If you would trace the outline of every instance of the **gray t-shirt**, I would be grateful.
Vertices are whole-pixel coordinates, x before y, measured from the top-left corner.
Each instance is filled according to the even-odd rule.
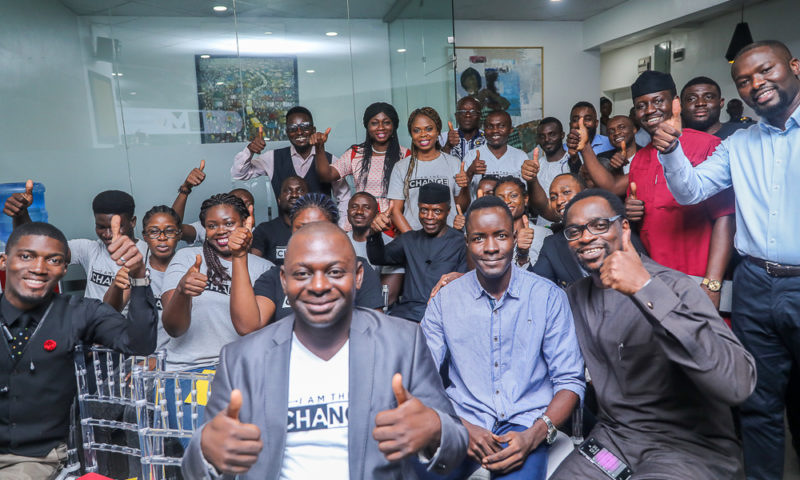
[[[429,161],[415,161],[415,165],[408,182],[409,186],[408,199],[404,195],[404,188],[410,162],[412,157],[406,157],[397,162],[393,168],[390,180],[387,197],[392,200],[404,200],[404,215],[412,230],[417,230],[423,228],[418,218],[419,210],[418,206],[419,188],[428,183],[433,182],[439,183],[449,187],[451,207],[446,223],[451,226],[457,213],[454,201],[461,189],[456,185],[454,177],[459,172],[460,162],[457,158],[442,152],[436,159]]]
[[[188,330],[179,337],[170,339],[166,347],[166,368],[171,371],[189,369],[216,364],[222,347],[239,338],[230,318],[230,281],[219,287],[209,284],[201,295],[192,298],[191,322]],[[194,263],[197,254],[203,255],[203,247],[188,247],[177,251],[165,273],[163,284],[163,293],[175,289],[182,278]],[[270,261],[253,255],[248,255],[248,267],[251,284],[262,274],[274,266]],[[231,273],[231,262],[220,257],[220,263]],[[207,266],[204,257],[199,272],[207,275]]]
[[[70,264],[80,264],[85,271],[87,280],[84,297],[98,299],[102,301],[106,292],[112,284],[117,273],[121,267],[112,259],[102,240],[75,239],[68,241],[71,257]],[[136,245],[142,255],[146,255],[148,245],[142,239],[136,240]],[[123,314],[127,312],[127,307],[123,310]]]
[[[512,176],[518,178],[524,183],[521,173],[522,164],[528,159],[528,155],[523,151],[509,145],[506,152],[498,159],[485,143],[477,148],[468,152],[464,157],[465,169],[469,168],[475,160],[477,152],[480,152],[480,159],[484,161],[486,165],[486,175],[493,175],[499,177]],[[477,195],[477,189],[480,182],[484,176],[476,174],[473,177],[470,187],[471,198],[475,199]]]
[[[150,286],[156,301],[156,305],[158,316],[157,343],[156,351],[164,349],[171,337],[166,332],[161,321],[163,309],[161,297],[163,292],[163,282],[166,272],[162,272],[154,269],[150,264],[150,259],[149,257],[147,267],[149,272],[150,282]]]

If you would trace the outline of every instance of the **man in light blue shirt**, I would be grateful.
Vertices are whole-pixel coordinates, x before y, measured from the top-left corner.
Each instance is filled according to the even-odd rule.
[[[499,198],[491,196],[475,200],[466,213],[467,248],[476,268],[441,289],[429,304],[422,322],[422,328],[454,408],[469,432],[468,460],[448,478],[466,478],[480,466],[492,471],[492,479],[545,479],[547,464],[547,446],[554,440],[557,426],[567,419],[583,395],[585,387],[583,358],[579,349],[570,308],[565,293],[553,283],[512,265],[514,242],[511,211]]]
[[[693,169],[677,141],[682,129],[664,122],[654,134],[653,144],[659,151],[668,186],[677,201],[683,204],[697,203],[732,185],[736,195],[736,248],[746,258],[735,271],[732,324],[734,331],[757,361],[758,381],[755,393],[741,406],[745,467],[749,479],[781,479],[783,475],[784,440],[784,395],[793,361],[800,362],[800,197],[794,189],[800,183],[800,60],[793,57],[785,45],[776,41],[763,41],[749,45],[739,52],[732,66],[732,77],[742,99],[762,117],[761,121],[728,137],[707,160]]]

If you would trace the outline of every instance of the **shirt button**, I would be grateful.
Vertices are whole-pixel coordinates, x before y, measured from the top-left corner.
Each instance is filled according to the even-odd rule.
[[[499,389],[498,391],[497,389],[495,393],[499,395],[500,391],[499,393]]]
[[[494,366],[497,367],[499,366],[499,362],[495,362]]]
[[[772,211],[771,214],[772,216],[776,216],[777,215],[777,211]]]
[[[773,238],[772,237],[769,241],[770,244],[772,244],[776,243],[775,239]]]
[[[652,310],[654,307],[653,303],[651,302],[647,302],[646,306]]]
[[[496,342],[498,341],[498,337],[495,336],[494,339],[495,343]]]
[[[773,190],[777,191],[778,189],[779,191],[780,186],[777,184],[776,183],[773,187]]]
[[[505,416],[505,414],[503,413],[501,413],[501,418],[504,418]]]

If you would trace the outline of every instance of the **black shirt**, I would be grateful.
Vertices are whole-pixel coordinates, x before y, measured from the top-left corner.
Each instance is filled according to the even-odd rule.
[[[256,226],[253,232],[253,241],[251,247],[260,250],[264,258],[272,262],[277,265],[283,265],[286,248],[292,232],[290,226],[285,223],[280,216],[268,222],[263,222]]]
[[[280,280],[280,268],[272,268],[261,275],[254,284],[255,295],[269,298],[274,304],[276,308],[275,313],[269,323],[279,320],[291,314],[292,310],[284,293]],[[381,288],[380,277],[363,257],[355,257],[363,263],[364,271],[361,288],[356,291],[355,305],[361,307],[372,309],[382,308],[384,304]]]
[[[422,230],[408,231],[395,238],[392,242],[385,244],[381,235],[371,235],[367,241],[367,251],[371,263],[375,265],[399,265],[405,268],[403,295],[392,308],[390,314],[419,322],[423,317],[432,289],[444,274],[452,272],[466,272],[466,247],[464,234],[450,227],[444,227],[448,230],[440,237],[429,236]]]
[[[740,129],[745,129],[750,127],[754,123],[731,122],[722,123],[721,128],[713,135],[723,140],[730,136],[736,131]]]

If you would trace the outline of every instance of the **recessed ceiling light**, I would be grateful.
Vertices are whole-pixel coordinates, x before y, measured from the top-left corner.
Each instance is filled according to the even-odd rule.
[[[132,91],[128,94],[133,95],[135,96],[137,93],[136,91]]]
[[[216,82],[216,85],[224,85],[224,83],[225,82],[220,81]]]
[[[206,59],[210,58],[210,54],[203,54],[199,56],[201,57],[199,58]]]
[[[307,72],[305,73],[315,73],[315,70],[311,69],[309,69],[305,71]]]
[[[331,32],[326,32],[325,35],[331,37],[338,36],[338,32],[330,31]]]
[[[213,10],[216,12],[223,12],[227,11],[228,7],[226,6],[221,5],[217,5],[213,7]]]
[[[562,0],[549,0],[552,2],[559,2]]]
[[[404,53],[408,50],[404,48],[400,48],[396,50],[398,51],[396,52],[400,53]]]
[[[271,35],[274,33],[271,31],[265,31],[264,34],[267,35]]]

